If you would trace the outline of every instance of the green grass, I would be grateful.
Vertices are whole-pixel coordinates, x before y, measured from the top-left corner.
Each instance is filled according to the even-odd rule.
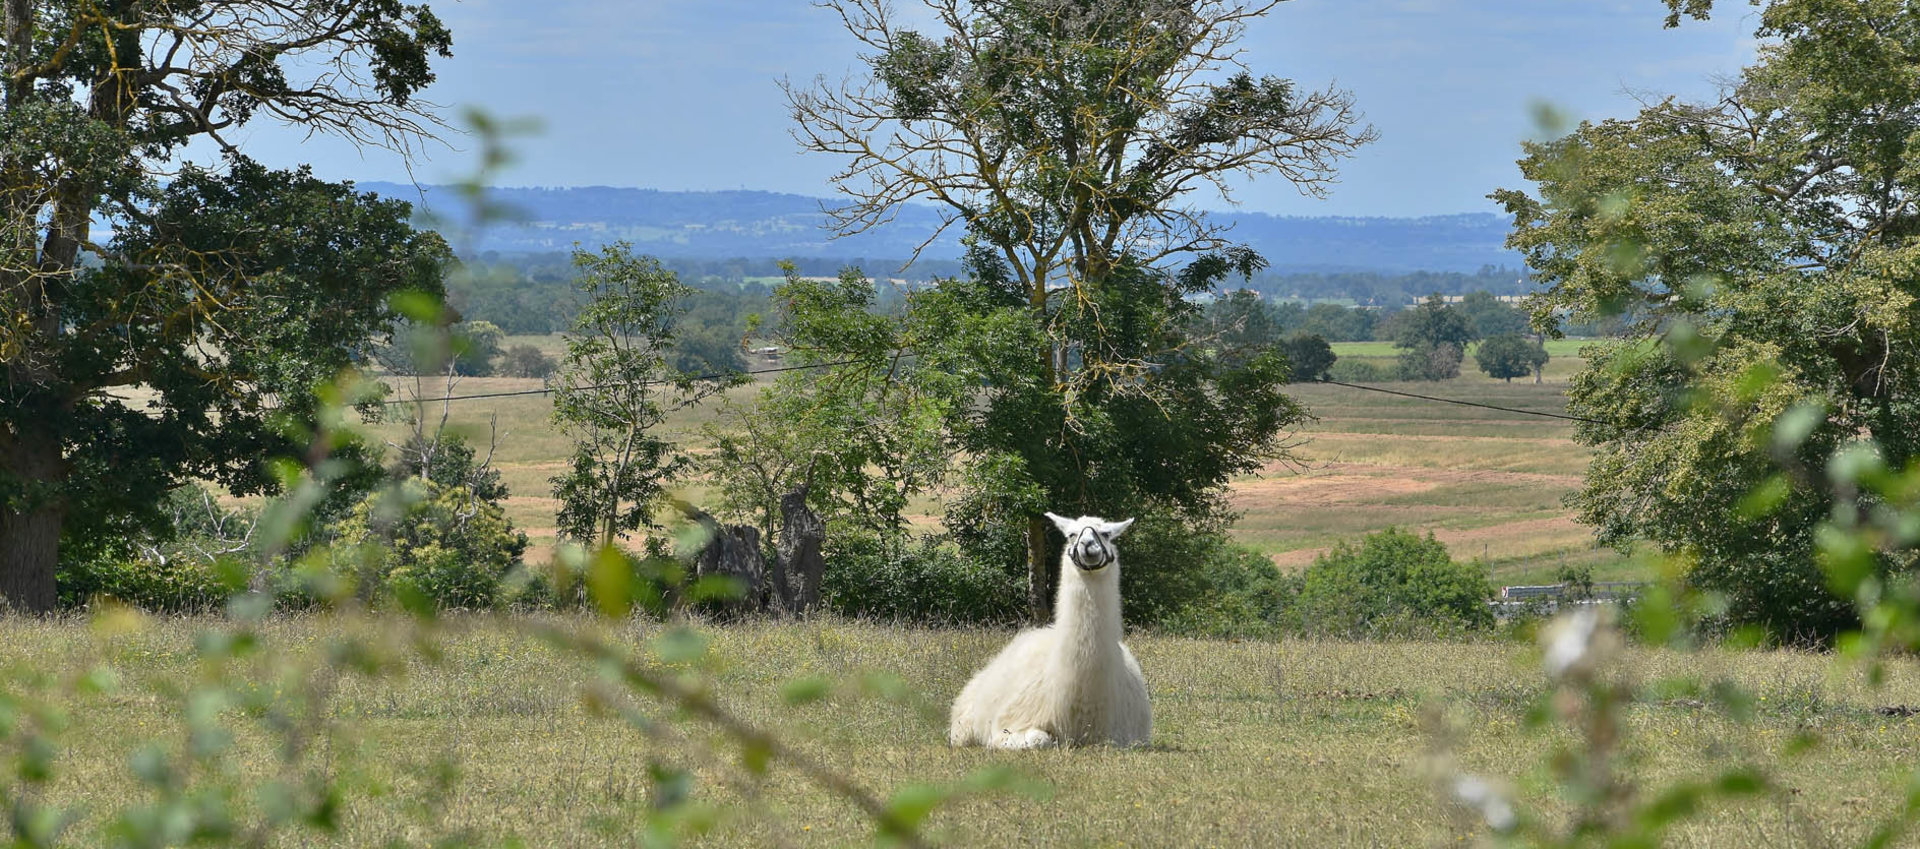
[[[1366,341],[1364,342],[1340,342],[1330,343],[1335,354],[1342,357],[1350,356],[1361,357],[1396,357],[1402,352],[1390,341]],[[1599,340],[1583,338],[1547,339],[1544,344],[1550,357],[1560,357],[1573,358],[1579,357],[1582,348]]]
[[[1052,787],[1049,797],[999,796],[968,799],[931,817],[930,836],[951,846],[1453,846],[1485,836],[1450,819],[1424,773],[1432,741],[1422,713],[1438,708],[1461,730],[1454,750],[1464,770],[1511,779],[1527,809],[1562,816],[1565,804],[1548,783],[1547,758],[1568,736],[1530,727],[1527,714],[1548,693],[1528,646],[1508,643],[1214,642],[1135,634],[1130,639],[1154,693],[1155,733],[1150,748],[1005,753],[949,749],[944,742],[944,707],[968,676],[1009,637],[1005,631],[904,629],[821,620],[711,629],[714,689],[727,709],[791,742],[838,774],[884,796],[910,783],[955,781],[984,766],[1007,765]],[[743,771],[733,747],[669,712],[642,706],[659,730],[648,736],[584,702],[606,688],[583,664],[515,632],[529,621],[489,617],[452,620],[431,663],[413,656],[395,676],[340,678],[319,745],[321,763],[347,786],[339,845],[424,844],[434,824],[471,828],[480,845],[630,846],[649,803],[649,759],[696,769],[695,797],[725,809],[706,845],[836,846],[863,842],[872,832],[851,807],[779,765],[762,781]],[[1771,774],[1779,790],[1741,805],[1710,805],[1674,835],[1671,846],[1855,845],[1889,811],[1920,752],[1920,725],[1874,713],[1879,706],[1920,704],[1920,668],[1900,659],[1877,691],[1813,653],[1631,650],[1621,664],[1632,681],[1667,683],[1668,698],[1633,707],[1625,723],[1627,762],[1641,792],[1745,764]],[[130,754],[148,741],[178,748],[181,693],[215,669],[193,659],[193,637],[211,623],[176,619],[108,638],[78,621],[0,620],[0,681],[33,688],[3,673],[30,670],[47,682],[71,680],[100,663],[118,671],[117,690],[58,699],[69,720],[43,801],[81,805],[73,844],[94,845],[105,808],[153,796],[129,771]],[[321,653],[330,638],[356,630],[350,621],[299,617],[268,620],[261,643],[284,666]],[[272,751],[250,717],[231,711],[243,788],[271,773]],[[827,701],[795,708],[781,702],[780,684],[805,674],[844,683]],[[1739,723],[1707,693],[1724,680],[1755,694],[1753,721]],[[897,677],[914,698],[895,702],[861,696],[851,683],[876,673]],[[592,626],[625,643],[647,641],[661,626],[640,622]],[[1776,755],[1794,735],[1812,730],[1823,744],[1796,759]]]

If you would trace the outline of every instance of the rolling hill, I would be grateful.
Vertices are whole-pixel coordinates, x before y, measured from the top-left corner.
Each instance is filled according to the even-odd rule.
[[[368,182],[359,188],[411,201],[434,214],[421,220],[435,222],[461,250],[512,253],[567,250],[577,243],[591,247],[624,238],[640,251],[666,257],[744,257],[905,258],[939,225],[939,213],[931,206],[908,206],[887,226],[845,239],[831,239],[824,210],[838,201],[798,195],[758,191],[674,191],[605,187],[545,188],[495,188],[488,199],[514,211],[512,220],[474,229],[462,213],[469,207],[451,187]],[[1250,244],[1267,256],[1275,271],[1473,271],[1485,266],[1521,267],[1520,255],[1501,246],[1509,224],[1497,214],[1473,213],[1415,218],[1285,217],[1245,212],[1220,212],[1215,219],[1231,225],[1233,238]],[[954,259],[960,255],[959,230],[949,229],[923,255],[931,259]]]

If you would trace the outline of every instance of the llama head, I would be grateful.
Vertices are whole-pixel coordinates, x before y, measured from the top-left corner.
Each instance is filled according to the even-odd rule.
[[[1097,571],[1117,561],[1117,551],[1112,541],[1133,524],[1133,519],[1117,522],[1110,522],[1098,517],[1087,516],[1071,519],[1050,513],[1045,514],[1059,528],[1066,538],[1066,555],[1075,565],[1086,571]]]

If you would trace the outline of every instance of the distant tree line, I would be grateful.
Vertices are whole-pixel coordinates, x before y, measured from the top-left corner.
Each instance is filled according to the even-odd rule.
[[[1328,302],[1317,318],[1330,326],[1301,329],[1333,341],[1373,340],[1371,324],[1356,324],[1353,317],[1338,317],[1331,310],[1342,303],[1394,311],[1434,294],[1456,297],[1478,292],[1496,296],[1525,295],[1533,285],[1525,271],[1489,266],[1472,273],[1424,271],[1402,272],[1366,271],[1312,272],[1258,270],[1240,280],[1239,287],[1275,301]],[[487,251],[464,258],[474,271],[468,279],[449,284],[449,303],[463,315],[492,321],[510,334],[556,333],[567,327],[579,306],[571,290],[573,269],[567,252],[511,253]],[[765,299],[785,273],[787,263],[802,277],[834,278],[846,267],[859,267],[879,278],[899,278],[913,287],[963,275],[963,262],[923,258],[902,272],[903,259],[850,257],[774,258],[659,258],[661,266],[698,291]],[[1572,328],[1573,335],[1609,335],[1603,332],[1581,333]]]
[[[1534,289],[1527,271],[1504,267],[1484,266],[1473,273],[1429,271],[1394,272],[1390,271],[1269,271],[1253,274],[1244,286],[1269,298],[1315,301],[1348,301],[1362,305],[1395,308],[1412,304],[1431,294],[1459,296],[1478,291],[1500,296],[1525,295]]]

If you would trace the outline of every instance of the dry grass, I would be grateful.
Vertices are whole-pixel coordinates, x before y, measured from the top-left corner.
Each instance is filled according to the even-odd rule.
[[[982,766],[1005,763],[1052,786],[1051,798],[979,797],[934,815],[932,835],[955,846],[1452,846],[1484,836],[1453,824],[1420,774],[1430,740],[1419,719],[1425,706],[1443,706],[1466,731],[1457,751],[1466,769],[1513,778],[1528,806],[1553,814],[1562,804],[1544,782],[1547,753],[1564,737],[1529,727],[1525,716],[1546,692],[1528,647],[1504,643],[1209,642],[1137,634],[1131,640],[1154,694],[1156,733],[1149,749],[1000,753],[950,750],[943,741],[945,703],[1008,634],[981,630],[916,630],[829,621],[800,624],[753,624],[710,630],[716,690],[731,710],[799,745],[848,778],[884,794],[911,782],[956,780]],[[477,617],[451,623],[438,662],[413,661],[399,677],[346,680],[336,695],[324,761],[350,787],[340,844],[423,843],[431,822],[472,828],[485,846],[518,838],[530,846],[628,846],[650,799],[644,764],[654,758],[698,770],[697,797],[727,807],[711,845],[841,845],[864,840],[870,831],[851,808],[778,766],[764,783],[749,778],[726,743],[689,728],[651,737],[581,706],[595,677],[578,662],[516,633],[528,620]],[[1628,751],[1642,791],[1737,764],[1756,764],[1776,775],[1780,792],[1740,806],[1711,808],[1672,841],[1677,846],[1817,846],[1854,843],[1895,804],[1895,794],[1920,753],[1914,720],[1881,717],[1875,707],[1920,704],[1920,669],[1903,660],[1879,691],[1833,671],[1830,658],[1804,653],[1633,650],[1623,666],[1642,682],[1665,681],[1665,697],[1630,711]],[[74,700],[50,798],[91,808],[75,836],[89,844],[103,806],[149,797],[127,768],[129,753],[148,739],[177,745],[179,693],[205,671],[192,656],[193,636],[211,623],[173,620],[104,641],[76,622],[0,621],[1,674],[29,669],[61,679],[106,661],[122,674],[119,691]],[[805,674],[851,683],[875,673],[897,676],[918,699],[890,701],[861,696],[849,683],[823,702],[791,709],[778,698],[780,683]],[[267,648],[294,658],[318,651],[345,623],[286,617],[262,628]],[[1753,691],[1757,715],[1744,725],[1701,695],[1723,679]],[[1803,730],[1816,732],[1825,743],[1797,760],[1775,757],[1786,740]],[[242,733],[243,773],[271,760],[263,740]],[[620,641],[643,642],[660,626],[638,622],[600,628]],[[432,790],[436,773],[454,777],[443,797]]]
[[[1300,466],[1275,466],[1235,484],[1234,503],[1243,515],[1234,532],[1238,539],[1269,554],[1281,568],[1300,568],[1333,544],[1390,526],[1434,534],[1458,557],[1488,561],[1496,584],[1546,583],[1563,567],[1585,565],[1601,580],[1632,579],[1642,574],[1629,558],[1594,546],[1589,530],[1574,522],[1564,499],[1579,487],[1590,453],[1573,441],[1570,421],[1475,407],[1450,405],[1329,385],[1305,385],[1292,390],[1318,417],[1299,433],[1307,443],[1297,451]],[[1463,377],[1450,382],[1386,384],[1395,390],[1537,412],[1565,413],[1564,379],[1510,384]]]
[[[1233,503],[1243,514],[1233,533],[1289,569],[1305,563],[1335,542],[1392,526],[1437,535],[1460,557],[1488,559],[1496,584],[1548,582],[1562,565],[1586,564],[1605,580],[1637,576],[1630,559],[1594,547],[1585,529],[1572,523],[1563,499],[1577,488],[1590,454],[1571,440],[1571,422],[1471,407],[1453,406],[1329,385],[1295,385],[1288,390],[1317,416],[1296,434],[1305,440],[1296,464],[1276,464],[1234,483]],[[546,561],[555,539],[550,479],[561,471],[571,445],[550,419],[551,402],[544,394],[455,403],[447,419],[454,431],[482,446],[495,441],[494,461],[511,493],[507,516],[535,541],[530,560]],[[1547,383],[1502,383],[1473,374],[1445,383],[1387,383],[1388,388],[1534,411],[1564,412],[1565,377],[1581,363],[1557,348]],[[675,414],[666,430],[699,452],[702,426],[716,418],[720,405],[712,402]],[[465,377],[454,388],[459,396],[539,389],[539,380]],[[938,495],[919,498],[908,509],[916,526],[933,527],[944,508]],[[372,427],[376,439],[396,444],[405,437],[407,408],[396,408],[394,420]],[[507,341],[560,353],[559,336],[515,336]],[[696,503],[712,503],[710,488],[698,480],[685,483],[678,494]],[[758,387],[751,384],[728,393],[733,401],[749,402]],[[398,398],[410,397],[410,381],[395,380]],[[1369,352],[1368,343],[1344,343],[1338,348]],[[441,386],[428,383],[422,394],[439,395]],[[425,412],[435,422],[442,408],[430,405]],[[1561,350],[1582,343],[1559,342]]]

